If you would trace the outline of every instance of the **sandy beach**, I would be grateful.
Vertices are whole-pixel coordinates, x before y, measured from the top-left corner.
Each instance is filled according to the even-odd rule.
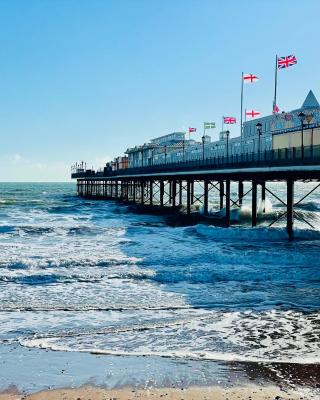
[[[125,388],[117,390],[111,390],[90,386],[85,386],[75,389],[66,388],[53,390],[48,390],[26,395],[18,392],[13,389],[0,394],[0,400],[125,400],[146,399],[161,400],[165,399],[176,400],[267,400],[308,400],[311,398],[294,391],[285,392],[278,388],[273,386],[266,387],[250,386],[226,389],[217,387],[206,387],[208,388],[195,387],[184,389],[170,388],[137,390],[130,388]]]

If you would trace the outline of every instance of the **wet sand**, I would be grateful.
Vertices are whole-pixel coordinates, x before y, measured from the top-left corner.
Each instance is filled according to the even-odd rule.
[[[278,388],[273,386],[266,387],[252,386],[240,387],[227,389],[218,387],[209,387],[205,388],[197,387],[193,387],[185,389],[170,388],[154,389],[147,389],[137,390],[128,388],[109,390],[92,386],[85,386],[75,389],[59,389],[42,391],[28,395],[20,393],[13,389],[0,393],[0,400],[128,400],[145,399],[162,400],[166,399],[175,400],[290,400],[307,400],[311,399],[300,393],[293,391],[285,392]]]

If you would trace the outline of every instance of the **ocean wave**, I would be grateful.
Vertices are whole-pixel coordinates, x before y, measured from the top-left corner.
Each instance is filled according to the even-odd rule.
[[[241,241],[254,242],[268,241],[266,242],[282,242],[288,239],[288,235],[285,228],[268,228],[258,227],[254,228],[236,227],[223,228],[219,227],[203,225],[197,225],[195,229],[197,233],[209,238],[223,241],[228,240],[232,240],[235,242]],[[320,240],[320,232],[309,229],[295,229],[294,236],[296,240],[306,240],[304,241]]]
[[[317,341],[320,331],[320,317],[319,313],[304,314],[290,311],[283,312],[273,311],[259,313],[251,311],[243,312],[218,312],[205,315],[191,316],[175,320],[127,326],[122,326],[92,329],[85,331],[74,331],[56,332],[25,338],[20,340],[21,345],[28,347],[35,347],[55,350],[87,352],[98,354],[111,354],[141,356],[156,356],[176,358],[184,358],[202,360],[241,361],[283,363],[314,364],[319,363],[320,350]]]

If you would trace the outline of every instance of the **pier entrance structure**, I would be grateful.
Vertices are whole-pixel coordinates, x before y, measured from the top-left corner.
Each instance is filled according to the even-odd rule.
[[[292,115],[280,120],[289,122],[281,129],[274,130],[271,134],[264,132],[265,138],[269,135],[272,139],[264,141],[264,146],[260,143],[262,126],[258,118],[254,121],[256,125],[258,142],[252,148],[248,148],[245,132],[252,132],[245,123],[243,137],[235,138],[241,145],[235,146],[236,152],[227,147],[224,152],[209,153],[205,151],[205,142],[208,138],[203,138],[202,149],[197,158],[190,157],[192,147],[200,147],[196,144],[186,143],[183,131],[153,140],[150,144],[138,147],[133,151],[127,151],[130,161],[123,163],[126,168],[116,168],[114,164],[107,164],[103,170],[95,171],[84,168],[83,163],[72,168],[72,178],[77,180],[77,191],[79,196],[98,199],[113,199],[153,210],[182,213],[191,217],[200,206],[201,215],[209,219],[214,217],[209,215],[209,200],[214,203],[217,213],[213,221],[223,223],[227,228],[232,223],[232,209],[241,208],[244,200],[250,196],[251,208],[251,225],[256,226],[258,222],[258,205],[265,207],[266,194],[275,198],[284,208],[268,226],[272,226],[282,219],[286,219],[286,227],[290,240],[294,237],[294,220],[300,220],[313,229],[312,223],[304,218],[296,209],[310,194],[315,192],[320,186],[320,107],[311,91],[301,109],[295,110]],[[284,198],[270,188],[270,182],[284,182],[286,187]],[[313,181],[313,185],[305,185],[306,193],[299,199],[295,193],[295,182],[309,183]],[[180,159],[175,161],[172,157],[168,157],[170,147],[179,154]],[[223,146],[230,146],[230,141],[222,134]],[[162,162],[155,162],[155,154],[162,157]],[[264,122],[266,132],[268,122]],[[185,150],[188,146],[189,156]]]

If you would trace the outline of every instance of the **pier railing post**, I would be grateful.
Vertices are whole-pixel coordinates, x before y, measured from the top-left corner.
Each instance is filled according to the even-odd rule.
[[[287,231],[289,238],[289,240],[293,240],[293,233],[294,215],[293,211],[294,201],[294,181],[292,180],[287,180]]]

